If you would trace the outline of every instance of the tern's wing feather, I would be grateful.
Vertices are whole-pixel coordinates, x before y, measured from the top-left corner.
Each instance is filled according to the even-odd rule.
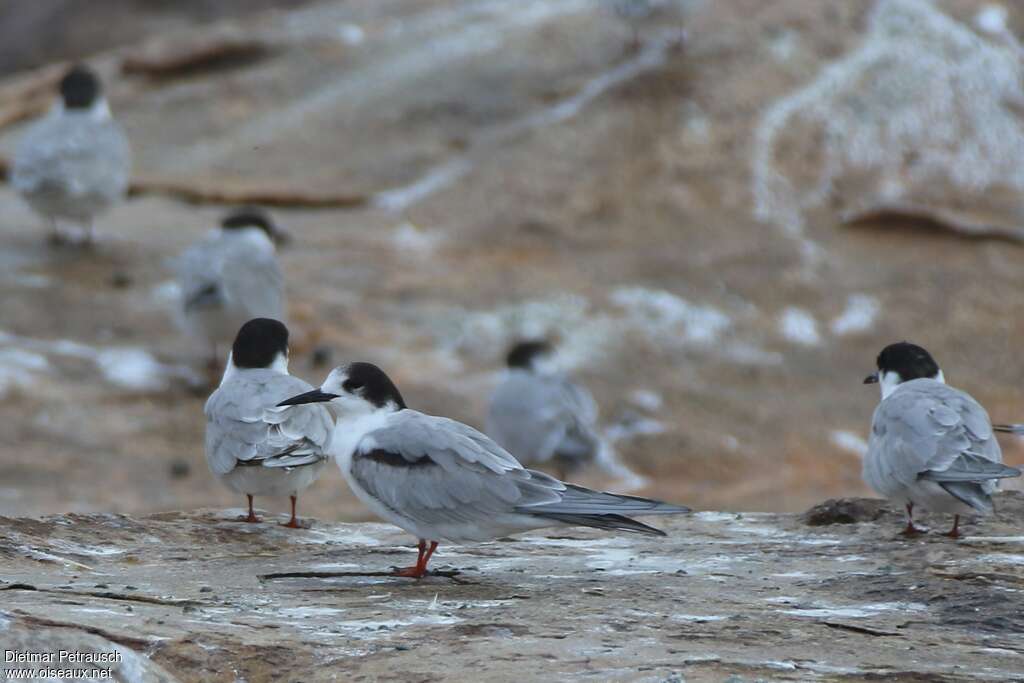
[[[271,410],[281,400],[309,390],[311,386],[297,378],[268,370],[241,370],[215,391],[208,400],[205,409],[207,418],[206,445],[207,458],[211,468],[216,474],[226,474],[239,464],[248,465],[258,464],[267,467],[294,467],[315,463],[326,458],[324,450],[334,422],[325,406],[311,404]]]
[[[284,280],[275,253],[271,250],[251,248],[243,243],[237,243],[230,252],[225,254],[221,274],[225,299],[228,306],[243,313],[245,318],[264,317],[285,320]]]
[[[215,308],[223,305],[223,290],[221,284],[221,255],[214,238],[207,238],[187,248],[176,261],[177,280],[182,293],[182,304],[186,312]]]
[[[643,514],[681,512],[687,509],[638,498],[596,492],[563,483],[543,473],[525,469],[510,455],[488,437],[465,424],[404,409],[393,415],[384,427],[370,432],[358,443],[352,458],[351,473],[358,484],[387,507],[419,524],[433,526],[465,524],[480,524],[509,515],[539,517],[537,528],[552,522],[637,531],[637,523],[614,519],[625,513]]]
[[[947,482],[976,482],[989,494],[995,489],[995,478],[1014,475],[1000,465],[1002,457],[985,409],[966,393],[932,380],[915,380],[906,383],[879,404],[874,416],[868,455],[865,461],[865,477],[871,485],[882,492],[894,487],[909,487],[919,479]]]

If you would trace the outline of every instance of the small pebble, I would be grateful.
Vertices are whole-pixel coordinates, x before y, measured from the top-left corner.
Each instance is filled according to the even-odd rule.
[[[330,347],[323,345],[316,347],[313,351],[311,361],[314,367],[323,367],[329,365],[333,357],[333,351]]]
[[[134,281],[132,277],[129,273],[122,271],[116,271],[111,275],[110,283],[114,288],[121,289],[127,288],[133,285]]]
[[[186,461],[182,459],[175,459],[170,465],[169,471],[172,479],[183,479],[189,477],[191,470],[191,465]]]

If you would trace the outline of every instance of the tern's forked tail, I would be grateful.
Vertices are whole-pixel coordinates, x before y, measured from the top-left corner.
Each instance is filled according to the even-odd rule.
[[[993,424],[992,427],[994,431],[1013,434],[1024,435],[1024,424],[1018,423],[1016,424]]]
[[[518,507],[517,512],[529,514],[567,524],[663,536],[664,532],[632,519],[628,515],[646,515],[681,514],[691,512],[688,507],[671,504],[651,499],[596,491],[567,483],[566,489],[561,492],[562,499],[556,502]]]

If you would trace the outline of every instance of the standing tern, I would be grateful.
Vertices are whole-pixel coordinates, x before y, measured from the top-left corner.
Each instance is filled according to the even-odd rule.
[[[987,515],[995,511],[991,495],[998,487],[998,479],[1020,476],[1022,471],[1002,465],[1002,456],[987,413],[970,395],[945,384],[944,375],[932,356],[924,348],[905,342],[888,345],[877,357],[877,371],[864,380],[864,384],[879,383],[882,399],[874,413],[868,449],[863,465],[863,480],[877,492],[906,507],[907,525],[901,535],[914,536],[923,531],[914,525],[912,515],[915,504],[936,512],[955,514],[953,526],[946,536],[959,538],[959,515],[971,513]]]
[[[50,240],[54,243],[61,243],[77,237],[61,231],[61,223],[66,222],[84,230],[84,244],[92,244],[94,219],[122,198],[128,186],[131,161],[129,143],[120,125],[113,119],[96,74],[85,65],[71,67],[59,83],[60,97],[47,115],[29,127],[19,142],[13,158],[11,173],[12,185],[38,214],[46,220],[51,229]]]
[[[226,214],[219,227],[186,250],[178,260],[178,281],[182,296],[180,321],[188,332],[208,348],[211,370],[220,366],[218,347],[230,343],[241,325],[252,318],[263,317],[284,320],[286,306],[283,276],[277,260],[274,242],[282,242],[287,236],[263,210],[253,207],[243,207]]]
[[[280,321],[264,318],[256,318],[245,323],[237,333],[221,384],[208,399],[204,411],[207,419],[206,436],[206,453],[209,466],[215,477],[228,488],[249,498],[247,522],[260,522],[253,510],[254,495],[289,496],[291,501],[291,519],[285,526],[299,528],[296,512],[297,495],[317,479],[328,459],[325,450],[333,425],[332,416],[324,406],[309,405],[285,412],[268,410],[287,397],[312,388],[310,384],[288,374],[288,330]]]
[[[328,449],[356,496],[376,514],[419,538],[417,565],[396,571],[401,576],[420,578],[427,574],[427,565],[440,540],[455,542],[487,541],[513,533],[553,526],[582,526],[664,536],[664,532],[631,519],[627,515],[686,513],[688,508],[642,498],[599,492],[563,482],[540,472],[526,469],[511,455],[483,433],[452,419],[428,415],[408,408],[394,383],[380,368],[369,363],[359,362],[333,369],[321,387],[279,402],[281,408],[328,401],[338,418]]]

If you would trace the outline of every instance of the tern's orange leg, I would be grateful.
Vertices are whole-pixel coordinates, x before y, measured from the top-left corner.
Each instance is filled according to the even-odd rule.
[[[431,541],[428,549],[426,540],[420,539],[418,545],[418,558],[415,566],[396,570],[394,575],[419,579],[427,574],[427,565],[438,544],[436,541]]]
[[[297,496],[295,495],[290,496],[291,506],[291,517],[288,523],[282,524],[285,527],[298,529],[299,528],[304,528],[298,521],[296,515],[296,510]]]
[[[924,529],[919,528],[914,525],[912,517],[912,512],[914,505],[913,503],[906,503],[907,519],[907,527],[898,535],[910,538],[926,533]]]
[[[246,517],[240,518],[240,520],[249,523],[257,523],[262,521],[255,514],[253,504],[253,495],[247,493],[248,505],[248,516]]]
[[[957,514],[954,518],[954,523],[952,529],[944,535],[950,538],[957,539],[961,537],[958,527],[959,521],[959,515]]]

